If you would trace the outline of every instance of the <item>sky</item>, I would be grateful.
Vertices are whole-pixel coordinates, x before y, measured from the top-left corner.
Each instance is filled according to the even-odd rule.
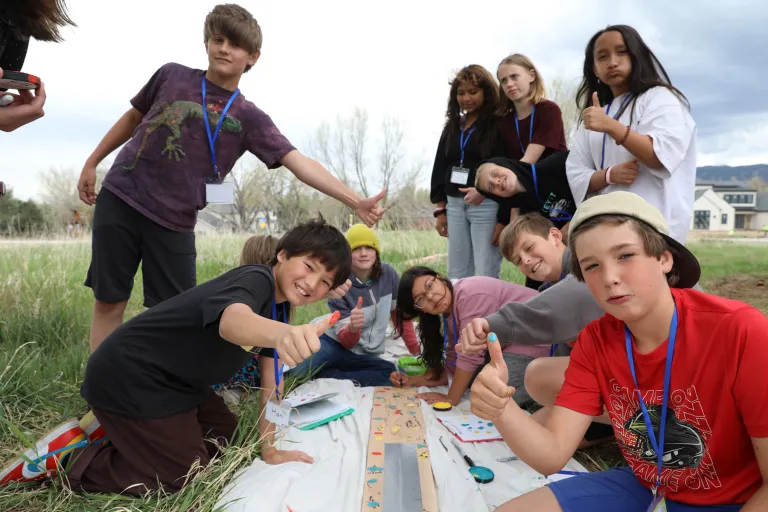
[[[244,95],[268,114],[299,150],[307,151],[311,137],[321,123],[349,114],[356,106],[368,110],[373,150],[385,114],[402,121],[408,158],[425,161],[420,184],[428,185],[434,153],[443,124],[450,80],[458,69],[470,63],[481,64],[494,73],[499,62],[510,53],[524,53],[533,60],[545,80],[580,80],[585,45],[594,32],[610,24],[630,24],[636,28],[659,58],[674,83],[690,100],[698,131],[698,165],[743,165],[768,162],[768,97],[764,92],[768,78],[763,52],[768,48],[768,3],[760,1],[666,0],[606,1],[602,0],[514,2],[510,1],[390,0],[385,2],[334,0],[268,0],[241,2],[258,20],[264,35],[261,59],[239,84]],[[203,70],[207,65],[202,33],[204,18],[217,2],[205,0],[134,0],[130,2],[68,0],[71,16],[79,26],[65,29],[63,44],[31,42],[24,70],[44,79],[48,96],[44,118],[8,134],[0,132],[0,178],[22,199],[39,197],[39,173],[51,168],[78,171],[111,125],[130,107],[129,100],[161,65],[172,61]]]

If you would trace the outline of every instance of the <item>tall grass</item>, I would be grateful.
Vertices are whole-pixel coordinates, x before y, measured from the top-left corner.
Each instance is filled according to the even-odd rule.
[[[86,405],[78,393],[88,354],[88,338],[93,300],[91,291],[83,285],[90,258],[88,239],[65,243],[0,243],[0,419],[0,465],[5,463],[26,447],[22,436],[34,440],[62,421],[85,413]],[[72,494],[58,479],[33,488],[0,490],[0,511],[26,511],[127,510],[160,511],[213,510],[222,490],[236,472],[246,466],[259,452],[257,424],[259,409],[255,400],[248,400],[238,407],[241,438],[178,494],[170,496],[157,494],[143,498]],[[768,250],[763,246],[708,243],[691,246],[701,259],[705,278],[719,277],[735,273],[766,274],[765,263]],[[433,232],[382,232],[383,259],[401,272],[415,259],[447,252],[447,241]],[[209,280],[236,265],[245,236],[199,236],[198,241],[198,282]],[[127,311],[128,318],[143,310],[142,276],[139,272]],[[323,302],[298,309],[294,322],[303,323],[328,311]],[[522,283],[524,277],[508,262],[503,262],[502,279]],[[445,256],[429,260],[428,265],[443,273],[447,272]],[[19,428],[16,433],[7,424]]]

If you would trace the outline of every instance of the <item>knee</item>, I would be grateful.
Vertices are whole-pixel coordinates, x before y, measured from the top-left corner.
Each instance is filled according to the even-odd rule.
[[[549,376],[548,366],[545,359],[539,358],[530,362],[526,369],[524,379],[525,388],[532,399],[541,404],[548,405],[551,388]]]
[[[106,316],[122,316],[126,308],[128,301],[110,302],[106,302],[98,300],[95,300],[94,311],[98,314]]]

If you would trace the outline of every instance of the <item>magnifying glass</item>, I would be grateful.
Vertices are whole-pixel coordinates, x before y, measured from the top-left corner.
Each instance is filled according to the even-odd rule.
[[[472,475],[476,482],[485,484],[493,481],[495,475],[492,470],[486,467],[475,465],[471,458],[467,456],[456,441],[452,439],[452,443],[459,453],[469,466],[469,473]]]

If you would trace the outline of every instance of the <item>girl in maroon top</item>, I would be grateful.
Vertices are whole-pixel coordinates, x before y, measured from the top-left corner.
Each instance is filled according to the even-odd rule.
[[[564,127],[560,108],[555,102],[545,99],[546,93],[543,79],[529,58],[521,54],[513,54],[502,60],[497,69],[497,75],[500,85],[499,115],[502,116],[498,124],[500,137],[505,147],[509,158],[532,164],[554,153],[567,150]],[[520,213],[529,213],[513,203],[510,214],[510,224]],[[497,242],[504,224],[498,222],[493,242]],[[537,290],[540,284],[527,279],[526,286]],[[502,217],[501,213],[498,218],[506,218],[506,211]]]

